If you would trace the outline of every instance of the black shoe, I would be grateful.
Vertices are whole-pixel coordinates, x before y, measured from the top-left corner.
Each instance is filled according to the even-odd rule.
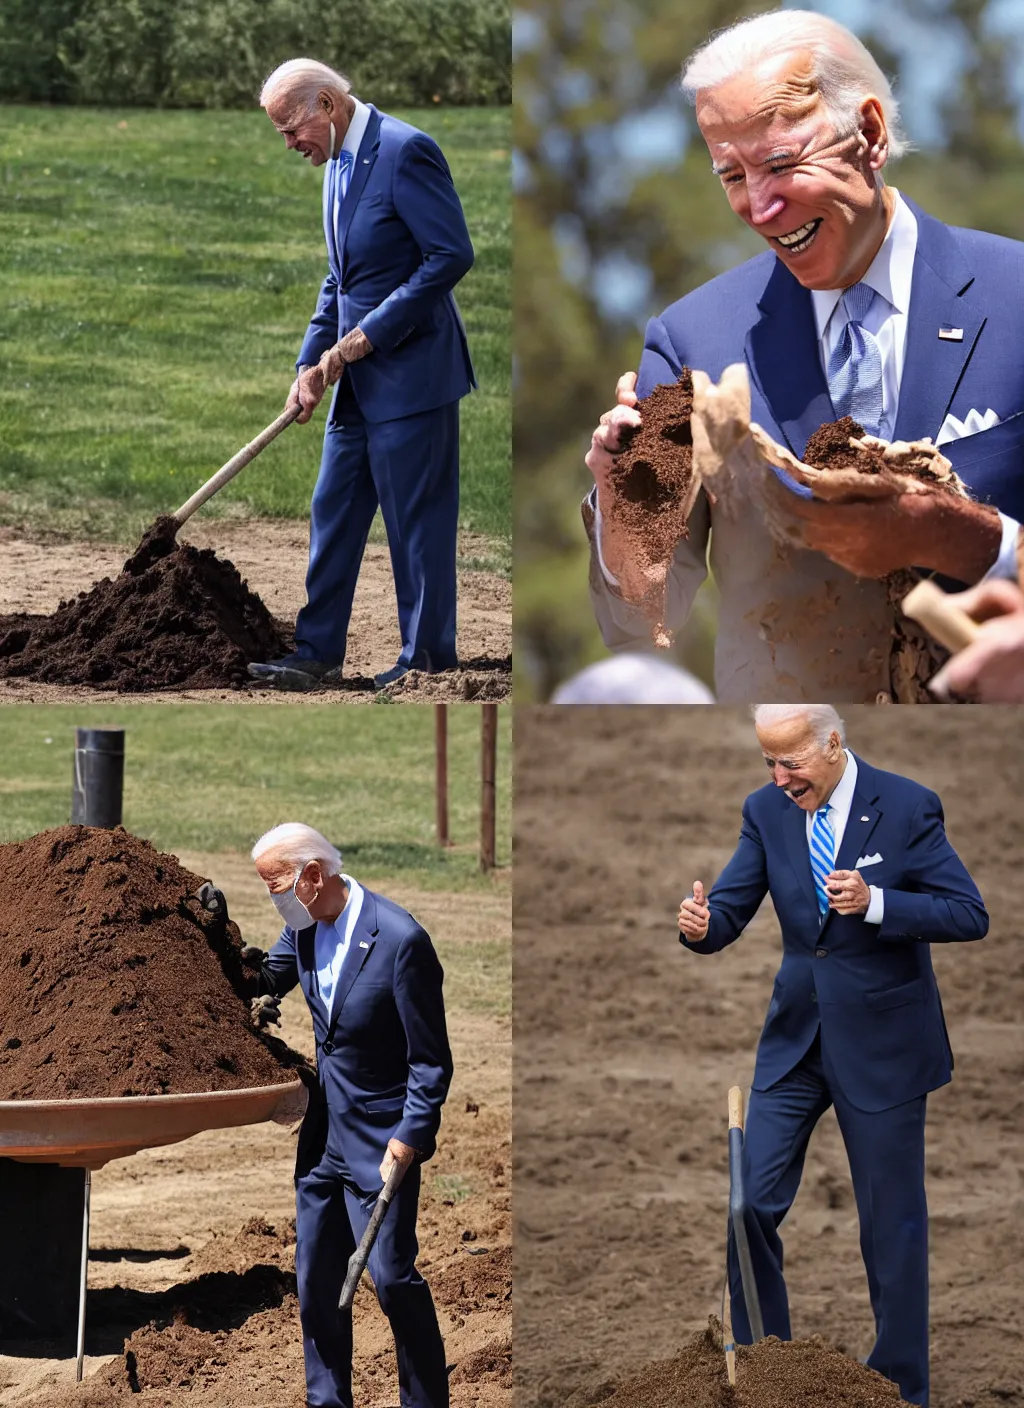
[[[274,688],[293,691],[306,691],[318,688],[339,666],[335,663],[320,661],[294,653],[279,660],[263,663],[256,662],[248,664],[248,673],[252,678],[266,682]]]

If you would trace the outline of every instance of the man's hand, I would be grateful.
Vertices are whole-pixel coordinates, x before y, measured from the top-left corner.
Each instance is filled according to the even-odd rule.
[[[635,372],[628,372],[619,378],[616,388],[617,406],[601,416],[599,426],[593,433],[591,449],[586,457],[586,463],[597,483],[599,498],[609,482],[610,473],[616,457],[626,446],[630,435],[623,436],[623,427],[637,428],[641,423],[641,417],[635,409],[637,401],[635,390],[637,378]]]
[[[359,327],[351,331],[321,357],[319,364],[326,385],[332,385],[341,378],[346,364],[361,359],[373,351],[372,345]]]
[[[308,422],[324,394],[326,386],[321,366],[307,367],[300,373],[293,384],[285,409],[297,404],[303,408],[296,419],[297,423],[304,424]]]
[[[272,1024],[280,1026],[280,998],[270,994],[265,994],[252,1000],[250,1007],[251,1020],[256,1027],[261,1030]]]
[[[804,547],[820,552],[855,576],[879,579],[899,569],[919,567],[941,572],[963,582],[977,582],[997,560],[1001,539],[1001,528],[998,516],[967,500],[952,495],[907,493],[891,498],[860,503],[840,504],[801,498],[778,483],[769,489],[789,517],[799,525],[799,540]]]
[[[982,625],[979,638],[952,658],[929,684],[929,689],[937,698],[945,700],[952,695],[985,703],[1024,703],[1024,593],[1009,581],[999,580],[982,584],[965,593],[951,595],[948,600]]]
[[[678,926],[681,933],[690,941],[701,941],[706,937],[710,919],[710,911],[705,902],[703,882],[695,881],[693,887],[693,896],[684,900],[680,906],[678,916]]]
[[[396,1162],[408,1167],[416,1158],[418,1151],[412,1147],[395,1138],[391,1138],[389,1142],[379,1170],[382,1180],[386,1182],[392,1168]]]
[[[826,887],[829,897],[829,907],[844,915],[851,915],[866,912],[870,903],[870,890],[859,871],[832,871],[826,880]]]

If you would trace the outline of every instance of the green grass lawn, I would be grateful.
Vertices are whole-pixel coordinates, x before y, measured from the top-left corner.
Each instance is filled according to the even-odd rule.
[[[426,707],[379,710],[340,710],[330,705],[291,710],[266,710],[237,704],[104,706],[36,706],[0,709],[0,842],[17,839],[69,821],[75,726],[121,725],[126,728],[125,826],[165,851],[248,852],[257,836],[282,820],[305,820],[336,842],[356,875],[399,876],[404,883],[434,890],[488,890],[494,882],[478,868],[481,708],[473,704],[448,708],[451,849],[441,851],[434,842],[434,709]],[[511,710],[499,709],[497,847],[499,866],[511,864]]]
[[[293,375],[293,364],[325,271],[319,174],[285,148],[262,112],[199,112],[2,107],[0,116],[0,522],[130,542],[156,512],[173,511],[210,474],[280,412]],[[510,395],[510,109],[412,111],[399,114],[435,136],[449,160],[476,250],[476,265],[457,290],[481,387],[462,403],[462,525],[492,537],[498,558],[506,559],[511,536]],[[307,427],[292,426],[205,509],[203,514],[306,516],[318,465],[325,409]]]

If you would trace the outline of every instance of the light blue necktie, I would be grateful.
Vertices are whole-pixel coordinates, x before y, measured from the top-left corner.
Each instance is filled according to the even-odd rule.
[[[825,881],[834,868],[835,844],[834,833],[828,818],[829,807],[827,805],[814,813],[810,842],[810,861],[821,916],[828,912],[829,899]]]
[[[875,296],[875,291],[864,283],[857,283],[845,292],[842,302],[848,319],[842,334],[829,359],[827,377],[832,401],[837,417],[851,416],[870,434],[877,435],[881,425],[883,410],[881,355],[876,338],[862,325]]]
[[[336,262],[339,258],[338,219],[340,209],[347,193],[353,161],[352,153],[343,149],[332,163],[332,177],[333,183],[330,198],[330,216]]]

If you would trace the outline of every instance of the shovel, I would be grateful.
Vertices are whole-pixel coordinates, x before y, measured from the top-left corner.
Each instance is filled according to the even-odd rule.
[[[339,1310],[351,1310],[358,1283],[366,1266],[391,1201],[409,1165],[395,1161],[382,1190],[378,1197],[365,1231],[356,1249],[349,1258],[348,1267],[339,1302]]]
[[[288,408],[228,461],[197,490],[175,513],[159,517],[145,533],[137,549],[125,563],[123,570],[132,575],[139,575],[160,559],[174,551],[177,531],[195,512],[254,459],[277,435],[293,422],[301,412],[301,407],[296,405]]]
[[[764,1338],[764,1329],[758,1290],[750,1253],[745,1217],[747,1208],[743,1183],[742,1166],[744,1110],[743,1092],[739,1087],[731,1087],[728,1097],[729,1121],[730,1223],[733,1233],[748,1319],[754,1343]]]

